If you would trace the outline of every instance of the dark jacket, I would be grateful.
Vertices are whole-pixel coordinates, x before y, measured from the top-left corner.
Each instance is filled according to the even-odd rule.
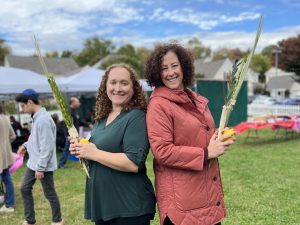
[[[79,132],[79,127],[82,126],[87,127],[89,126],[89,122],[88,124],[85,120],[81,119],[76,109],[72,109],[71,107],[71,115],[73,119],[73,123],[78,132]]]

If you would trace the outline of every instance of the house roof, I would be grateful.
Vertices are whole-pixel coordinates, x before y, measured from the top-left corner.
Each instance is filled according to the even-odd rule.
[[[265,76],[269,76],[269,77],[273,76],[277,76],[290,75],[294,75],[294,73],[293,72],[289,72],[282,70],[279,68],[276,69],[276,67],[271,67],[267,72],[266,70]]]
[[[293,78],[293,75],[284,75],[282,76],[270,77],[268,82],[267,85],[267,90],[278,89],[290,89],[295,81]]]
[[[203,60],[199,59],[194,61],[195,70],[195,74],[203,74],[205,79],[213,79],[215,75],[226,60],[227,59],[216,60],[218,61],[207,62],[203,62]]]
[[[57,58],[44,58],[47,67],[49,72],[56,75],[60,75],[71,74],[73,70],[77,70],[80,68],[79,67],[73,58],[61,58],[55,57]],[[38,59],[38,57],[34,56],[31,57],[25,56],[6,55],[6,61],[7,65],[5,66],[22,69],[26,69],[41,74],[43,74],[42,68]]]

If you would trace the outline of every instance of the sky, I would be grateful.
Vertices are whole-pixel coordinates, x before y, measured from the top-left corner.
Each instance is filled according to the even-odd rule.
[[[81,51],[87,38],[98,37],[112,40],[117,47],[126,44],[131,44],[137,47],[152,47],[158,42],[165,42],[176,39],[180,44],[186,45],[187,41],[194,37],[198,38],[205,47],[210,47],[213,51],[222,48],[238,48],[245,50],[252,47],[258,24],[260,15],[264,16],[263,29],[257,48],[258,53],[267,45],[275,44],[280,40],[300,34],[300,0],[271,0],[265,1],[255,0],[121,0],[0,0],[0,39],[4,39],[11,48],[13,54],[20,55],[34,55],[33,33],[38,38],[42,52],[70,50],[75,51]]]

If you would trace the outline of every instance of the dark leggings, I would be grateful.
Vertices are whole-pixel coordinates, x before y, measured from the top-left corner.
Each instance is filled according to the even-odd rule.
[[[173,224],[171,220],[170,221],[169,217],[166,217],[164,221],[164,224],[162,225],[176,225],[174,224]],[[218,224],[214,224],[217,225],[221,225],[221,223],[216,223]]]
[[[150,225],[150,220],[153,219],[153,215],[141,215],[143,216],[133,217],[126,217],[118,218],[107,221],[99,220],[95,222],[95,225]]]

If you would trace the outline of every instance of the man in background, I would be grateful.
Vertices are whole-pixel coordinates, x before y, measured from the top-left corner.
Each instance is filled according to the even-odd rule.
[[[71,114],[73,121],[73,123],[79,134],[79,127],[82,126],[92,128],[92,124],[87,123],[86,121],[81,118],[80,117],[78,111],[77,111],[80,107],[80,102],[78,98],[76,97],[71,97],[70,100],[70,104]],[[63,152],[58,163],[58,168],[65,168],[65,165],[70,154],[69,149],[70,144],[67,137],[66,138],[66,144],[63,150]]]

